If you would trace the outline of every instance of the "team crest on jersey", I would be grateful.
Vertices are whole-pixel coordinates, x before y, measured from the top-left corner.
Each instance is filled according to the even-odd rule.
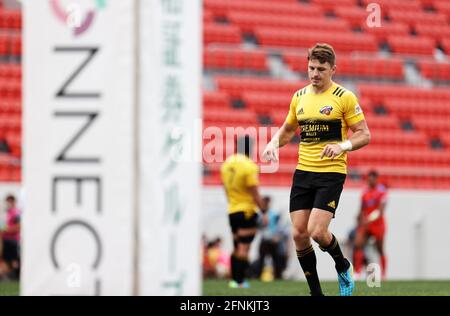
[[[330,115],[330,114],[333,109],[334,108],[330,105],[329,105],[322,107],[320,110],[320,112],[321,114]]]

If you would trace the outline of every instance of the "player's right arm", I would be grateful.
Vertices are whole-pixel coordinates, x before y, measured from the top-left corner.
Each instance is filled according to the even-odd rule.
[[[263,157],[267,160],[272,160],[276,162],[278,161],[278,148],[283,146],[290,142],[294,135],[298,127],[298,125],[295,126],[285,122],[281,128],[277,132],[266,147],[263,153]]]
[[[278,148],[283,146],[290,142],[299,126],[296,115],[296,107],[299,100],[299,94],[295,93],[291,100],[289,112],[285,121],[281,128],[277,132],[266,147],[263,153],[263,157],[268,161],[272,160],[276,162],[278,161]]]

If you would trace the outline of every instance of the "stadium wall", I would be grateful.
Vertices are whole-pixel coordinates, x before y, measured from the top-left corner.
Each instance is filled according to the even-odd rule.
[[[448,191],[422,191],[390,190],[386,212],[387,231],[386,238],[386,250],[388,263],[387,278],[403,280],[422,279],[450,279],[450,253],[447,246],[450,241],[450,231],[449,227],[450,219],[450,195]],[[224,248],[228,251],[232,250],[231,234],[228,227],[225,196],[221,187],[204,187],[202,197],[202,225],[204,234],[210,238],[220,236],[223,240]],[[361,190],[350,189],[343,192],[335,220],[331,223],[331,229],[343,246],[350,231],[354,227],[360,204]],[[283,222],[289,224],[288,206],[289,200],[289,188],[267,188],[262,190],[263,194],[272,196],[273,208],[280,212]],[[334,265],[331,258],[326,254],[321,252],[315,243],[316,253],[318,257],[318,270],[321,278],[335,280]],[[304,279],[297,261],[293,245],[291,244],[289,265],[285,272],[285,277],[295,279]],[[257,250],[255,242],[251,252],[254,259]]]

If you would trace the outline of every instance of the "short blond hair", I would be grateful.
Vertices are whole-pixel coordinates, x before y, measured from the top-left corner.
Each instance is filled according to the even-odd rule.
[[[313,60],[317,60],[321,63],[323,63],[328,62],[331,66],[332,68],[335,64],[336,60],[335,52],[332,46],[328,44],[324,43],[317,43],[316,45],[309,49],[308,54],[308,61]]]

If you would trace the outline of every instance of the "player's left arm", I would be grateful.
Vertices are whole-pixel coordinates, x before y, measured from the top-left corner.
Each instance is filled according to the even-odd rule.
[[[380,213],[380,216],[384,216],[385,209],[386,205],[386,202],[382,202],[383,203],[380,203],[379,209]]]
[[[351,138],[340,143],[327,144],[323,150],[320,158],[327,157],[333,159],[337,156],[346,151],[353,151],[361,148],[367,145],[370,141],[371,135],[360,106],[356,97],[352,92],[346,92],[343,102],[344,114],[344,119],[347,123],[349,127],[353,132]]]
[[[353,150],[351,151],[357,150],[365,146],[370,143],[371,135],[369,129],[365,120],[363,120],[359,122],[350,126],[351,131],[352,130],[353,134],[350,138],[349,140],[351,143],[351,148],[348,150]]]
[[[379,209],[380,212],[380,216],[383,216],[385,211],[387,200],[387,196],[386,192],[384,192],[381,198],[378,209]]]
[[[267,211],[264,208],[263,202],[257,185],[253,185],[248,187],[248,190],[253,199],[254,202],[258,207],[260,209],[262,214],[263,214]]]
[[[345,151],[353,151],[361,148],[369,144],[371,136],[369,129],[365,120],[363,120],[350,126],[350,128],[353,132],[353,135],[346,141],[341,143],[333,144],[327,144],[323,150],[320,158],[329,157],[333,159]]]

